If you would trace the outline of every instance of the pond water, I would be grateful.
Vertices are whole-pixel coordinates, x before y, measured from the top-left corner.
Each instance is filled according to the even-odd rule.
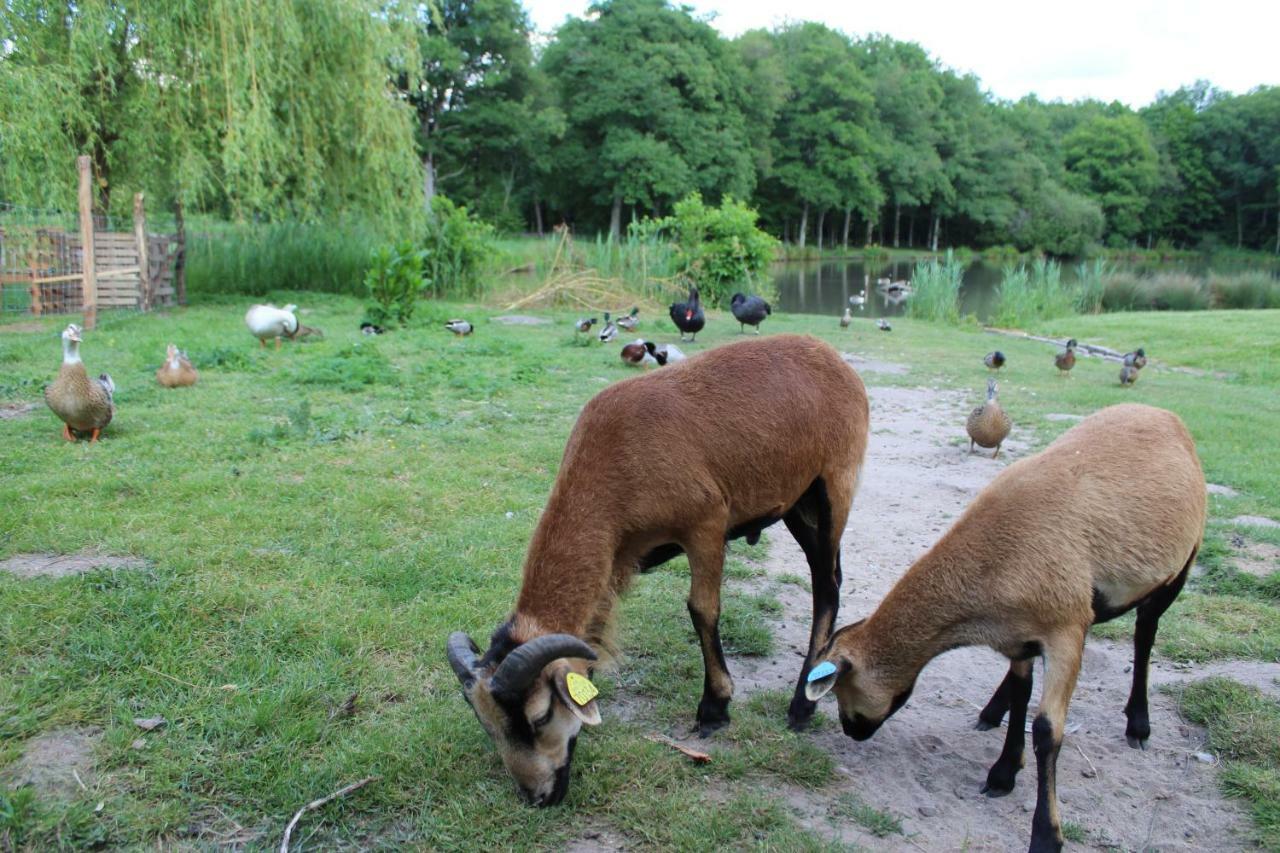
[[[865,293],[866,300],[863,306],[853,308],[854,317],[890,317],[904,314],[905,300],[877,289],[876,282],[883,278],[897,281],[910,279],[915,261],[868,264],[862,259],[776,263],[771,270],[773,284],[778,295],[778,310],[795,313],[842,315],[850,296]],[[961,293],[961,313],[974,313],[982,322],[988,319],[1001,277],[1001,267],[977,259],[965,270]],[[1073,280],[1075,270],[1063,265],[1063,280]]]

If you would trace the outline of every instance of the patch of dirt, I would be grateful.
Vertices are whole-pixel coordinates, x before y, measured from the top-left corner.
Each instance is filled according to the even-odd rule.
[[[0,324],[0,333],[12,333],[35,332],[41,331],[45,328],[43,323],[34,321],[20,322]]]
[[[494,322],[500,323],[505,325],[530,326],[548,325],[552,322],[545,318],[535,317],[527,315],[505,315],[492,318]]]
[[[0,420],[15,419],[27,416],[38,408],[38,405],[34,403],[18,402],[11,402],[9,403],[0,403]]]
[[[1240,515],[1231,519],[1232,523],[1239,526],[1254,526],[1270,528],[1280,528],[1280,522],[1267,517],[1248,515]]]
[[[1224,497],[1236,497],[1240,494],[1234,489],[1229,486],[1211,483],[1206,484],[1207,494],[1216,495]]]
[[[1280,547],[1271,543],[1250,541],[1238,536],[1232,536],[1234,564],[1239,570],[1261,578],[1267,577],[1280,569]]]
[[[43,577],[59,578],[86,573],[95,570],[104,568],[129,570],[144,569],[147,565],[146,561],[137,557],[106,556],[86,554],[60,555],[52,554],[19,554],[0,561],[0,572],[8,572],[24,579]]]
[[[904,364],[877,360],[850,353],[842,353],[842,358],[848,363],[853,366],[858,373],[878,373],[900,375],[908,373],[910,368]]]
[[[588,826],[578,837],[567,843],[563,849],[564,853],[596,853],[596,851],[612,851],[626,849],[630,846],[623,835],[609,828]]]
[[[91,786],[96,778],[93,767],[93,751],[101,737],[101,730],[94,728],[67,729],[54,730],[38,736],[27,742],[20,758],[0,776],[7,782],[17,786],[33,786],[41,799],[68,800],[74,799]]]
[[[835,759],[842,780],[819,791],[788,790],[784,793],[799,821],[821,836],[871,849],[896,850],[906,846],[902,835],[876,839],[839,814],[840,795],[850,793],[871,807],[899,816],[914,847],[929,850],[1023,850],[1028,842],[1036,789],[1035,763],[1028,736],[1025,768],[1012,795],[993,799],[979,793],[987,771],[1002,749],[1003,731],[975,731],[976,716],[1006,672],[1007,661],[988,648],[964,648],[942,655],[922,672],[911,700],[870,740],[857,744],[832,724],[808,736]],[[1280,665],[1238,660],[1185,668],[1161,660],[1152,663],[1150,700],[1153,735],[1147,751],[1130,749],[1125,742],[1123,708],[1130,690],[1132,653],[1130,646],[1091,639],[1086,648],[1080,680],[1070,710],[1067,736],[1059,761],[1058,790],[1063,819],[1085,827],[1092,845],[1115,845],[1125,849],[1232,850],[1244,847],[1251,825],[1242,810],[1218,791],[1215,768],[1194,758],[1206,748],[1203,731],[1180,720],[1175,698],[1158,690],[1159,686],[1222,674],[1277,694]],[[892,585],[1003,467],[1028,452],[1016,429],[997,460],[952,444],[965,436],[964,421],[973,402],[962,394],[919,389],[869,387],[874,428],[862,480],[843,541],[844,582],[839,623],[843,625],[870,613]],[[792,691],[808,636],[812,602],[804,589],[772,580],[784,573],[809,577],[800,547],[781,528],[773,536],[764,577],[751,583],[769,586],[784,606],[774,630],[779,652],[769,660],[735,659],[730,662],[739,701],[762,690]],[[836,705],[828,698],[818,712],[834,718]],[[1036,672],[1034,706],[1044,676]]]
[[[1064,421],[1067,422],[1078,422],[1084,419],[1082,415],[1063,413],[1049,413],[1044,416],[1047,420],[1058,422]]]

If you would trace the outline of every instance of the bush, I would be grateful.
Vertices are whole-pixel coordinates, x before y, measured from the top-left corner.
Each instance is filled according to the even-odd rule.
[[[484,290],[480,272],[485,262],[495,251],[492,227],[472,217],[464,206],[456,205],[443,195],[436,195],[432,200],[432,214],[428,219],[424,244],[427,251],[426,272],[432,296],[453,298],[479,296]]]
[[[906,303],[906,314],[912,317],[952,323],[959,323],[959,293],[963,278],[964,266],[949,249],[943,261],[933,259],[915,265],[912,276],[913,293]]]
[[[1147,279],[1145,283],[1148,294],[1148,305],[1157,310],[1201,310],[1209,308],[1209,294],[1202,280],[1186,273],[1161,273]]]
[[[693,193],[675,205],[674,214],[667,222],[675,237],[675,270],[698,286],[703,303],[726,308],[733,292],[748,284],[759,293],[762,283],[755,278],[771,263],[777,242],[775,238],[756,227],[757,212],[745,204],[727,196],[718,208],[706,206],[699,193]],[[761,295],[772,298],[770,291]]]
[[[1148,307],[1145,303],[1145,289],[1140,278],[1134,272],[1118,271],[1109,274],[1104,278],[1101,302],[1103,310],[1109,312],[1139,310]]]
[[[1268,273],[1260,271],[1249,271],[1232,275],[1214,274],[1209,277],[1208,286],[1214,307],[1250,309],[1280,307],[1280,282]]]
[[[389,325],[395,323],[407,323],[411,317],[419,294],[425,286],[423,275],[424,262],[428,253],[414,248],[412,241],[404,241],[395,246],[381,246],[371,253],[369,267],[365,275],[364,282],[370,296],[375,302],[366,309],[366,321],[378,325]]]
[[[996,323],[1000,325],[1015,325],[1042,319],[1051,319],[1072,313],[1074,306],[1073,292],[1062,285],[1060,265],[1055,261],[1038,258],[1030,267],[1007,264],[1003,270],[1003,278],[998,290],[998,306],[994,314]]]

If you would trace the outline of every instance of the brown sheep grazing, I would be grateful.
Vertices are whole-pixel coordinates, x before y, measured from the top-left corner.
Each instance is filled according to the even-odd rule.
[[[570,436],[553,489],[529,545],[515,609],[493,634],[483,655],[463,631],[450,635],[447,652],[466,699],[495,743],[524,800],[536,805],[558,804],[567,792],[573,748],[582,726],[601,722],[588,665],[606,648],[614,605],[632,577],[685,552],[692,570],[688,608],[701,645],[706,680],[696,719],[704,736],[729,722],[728,708],[733,688],[718,634],[725,541],[742,537],[754,544],[765,527],[782,520],[804,550],[811,568],[814,608],[810,645],[788,713],[794,727],[809,721],[815,705],[803,692],[809,663],[827,641],[836,618],[841,572],[838,551],[868,439],[868,403],[862,381],[829,345],[808,337],[783,335],[722,346],[671,366],[611,385],[586,404]],[[627,488],[616,488],[599,477],[604,471]]]
[[[1032,686],[1032,659],[1043,655],[1046,681],[1032,731],[1039,783],[1030,844],[1031,851],[1060,850],[1062,839],[1056,793],[1056,762],[1089,626],[1137,609],[1133,685],[1125,711],[1129,746],[1144,748],[1150,733],[1147,693],[1148,664],[1159,618],[1181,590],[1199,547],[1206,519],[1206,486],[1191,435],[1175,414],[1149,406],[1126,404],[1109,407],[1079,423],[1039,454],[1012,464],[985,488],[941,540],[908,570],[869,618],[839,629],[815,663],[806,695],[816,700],[834,687],[844,732],[858,741],[868,738],[909,698],[919,673],[931,659],[956,646],[987,645],[1011,659],[1008,674],[979,716],[979,729],[998,727],[1007,711],[1010,717],[1004,749],[989,771],[984,791],[994,796],[1010,792],[1023,761],[1024,724]],[[1143,511],[1133,512],[1134,499],[1141,499]]]

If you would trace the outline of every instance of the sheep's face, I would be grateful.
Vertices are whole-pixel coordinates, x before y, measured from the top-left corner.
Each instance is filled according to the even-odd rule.
[[[817,657],[806,688],[806,696],[814,702],[834,689],[838,703],[840,720],[844,733],[859,742],[870,738],[888,718],[906,703],[914,687],[914,679],[904,688],[896,687],[880,672],[859,662],[856,655],[841,648],[841,634],[857,627],[861,622],[842,629],[835,634],[825,650]]]
[[[567,793],[574,747],[583,725],[597,725],[602,719],[582,660],[559,657],[540,667],[536,656],[516,660],[513,651],[511,665],[503,669],[507,661],[471,660],[471,666],[459,674],[464,697],[495,745],[523,800],[531,805],[548,806],[560,803]],[[452,662],[455,654],[451,646],[450,657]]]

